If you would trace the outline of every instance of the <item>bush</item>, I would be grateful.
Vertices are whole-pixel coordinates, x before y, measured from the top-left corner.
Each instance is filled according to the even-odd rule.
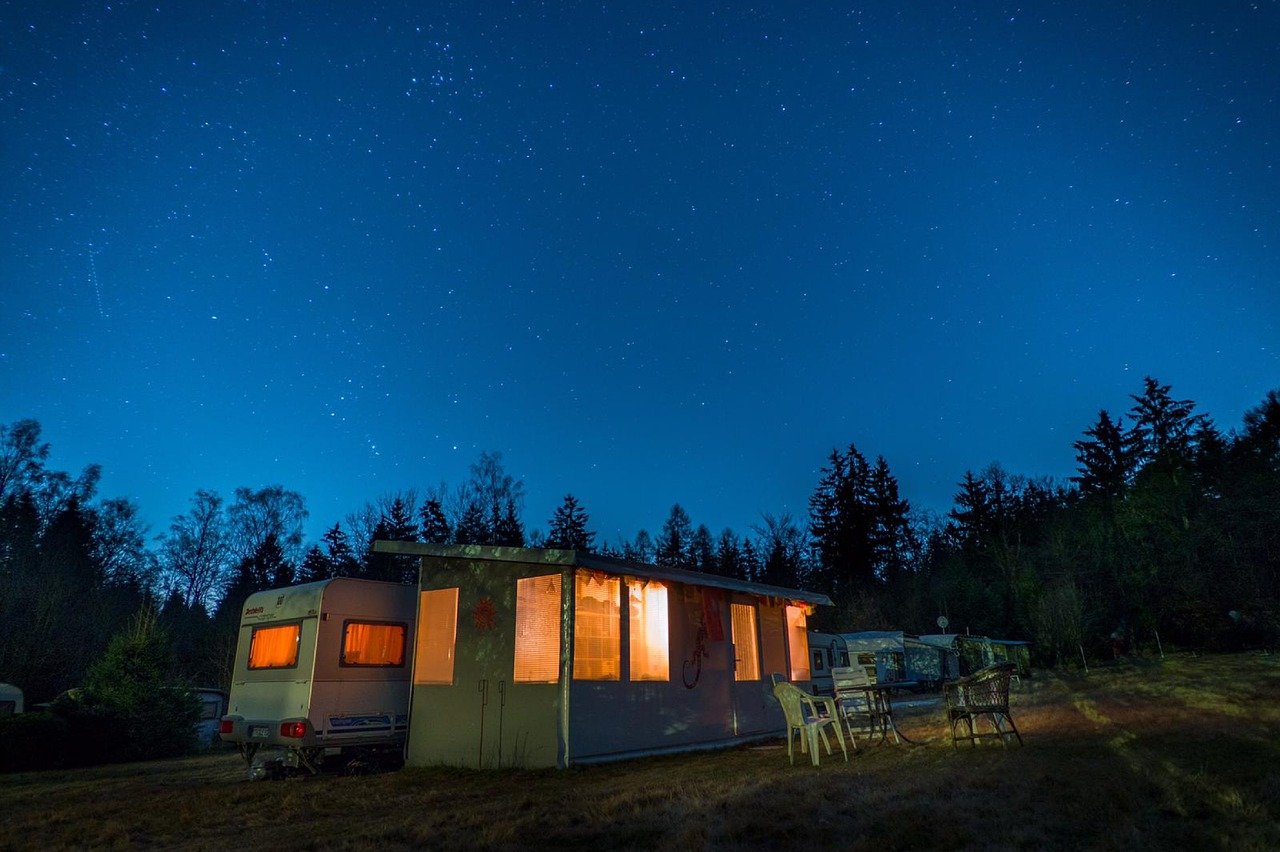
[[[158,626],[154,612],[145,609],[135,619],[129,629],[113,638],[103,656],[88,671],[83,692],[81,713],[93,717],[104,733],[111,735],[112,742],[99,744],[104,760],[135,760],[180,755],[191,751],[195,745],[194,726],[199,717],[200,705],[190,690],[172,683],[173,660],[168,637]]]

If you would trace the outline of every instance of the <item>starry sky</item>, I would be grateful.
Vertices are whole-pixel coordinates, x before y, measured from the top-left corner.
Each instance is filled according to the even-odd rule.
[[[632,3],[12,2],[0,4],[0,421],[40,419],[59,469],[102,463],[104,496],[130,495],[159,532],[197,489],[283,484],[308,498],[311,535],[388,491],[460,482],[481,451],[497,451],[527,486],[526,524],[541,528],[566,491],[578,495],[605,540],[657,527],[677,500],[697,523],[746,530],[764,511],[802,516],[828,451],[849,444],[887,459],[914,504],[945,513],[963,472],[997,460],[1014,473],[1067,477],[1074,469],[1072,443],[1104,407],[1122,411],[1150,373],[1230,427],[1280,381],[1280,7],[1275,2],[797,3]]]

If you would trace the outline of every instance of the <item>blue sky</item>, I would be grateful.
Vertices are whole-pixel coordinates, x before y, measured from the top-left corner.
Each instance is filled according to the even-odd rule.
[[[853,10],[777,5],[369,4],[14,3],[0,14],[0,419],[39,418],[58,467],[104,464],[103,493],[135,497],[158,532],[197,489],[281,483],[307,496],[313,534],[383,492],[460,482],[481,450],[498,450],[527,488],[526,523],[542,527],[564,492],[576,493],[607,540],[657,526],[678,500],[698,523],[744,530],[764,511],[802,516],[827,452],[850,443],[887,459],[914,504],[944,512],[963,472],[996,461],[1024,475],[1070,476],[1074,441],[1102,407],[1122,411],[1150,373],[1230,427],[1280,381],[1277,270],[1280,6],[1188,3],[872,4]]]

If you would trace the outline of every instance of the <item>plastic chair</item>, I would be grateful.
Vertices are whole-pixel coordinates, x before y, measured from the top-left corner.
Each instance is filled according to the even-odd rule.
[[[820,737],[828,755],[833,753],[824,728],[829,725],[835,733],[847,763],[848,754],[841,728],[834,699],[813,695],[789,683],[779,674],[773,674],[773,695],[782,707],[787,723],[787,740],[789,761],[794,766],[794,734],[801,733],[801,751],[808,751],[814,766],[819,765],[818,742]],[[819,706],[827,712],[820,711]]]

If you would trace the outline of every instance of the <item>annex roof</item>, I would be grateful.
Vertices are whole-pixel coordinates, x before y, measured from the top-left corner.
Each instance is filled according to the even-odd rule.
[[[466,545],[439,545],[423,543],[379,540],[373,544],[376,552],[446,559],[580,567],[611,574],[633,576],[791,600],[820,605],[834,605],[829,597],[819,593],[747,581],[701,572],[628,561],[574,550],[566,550]]]

